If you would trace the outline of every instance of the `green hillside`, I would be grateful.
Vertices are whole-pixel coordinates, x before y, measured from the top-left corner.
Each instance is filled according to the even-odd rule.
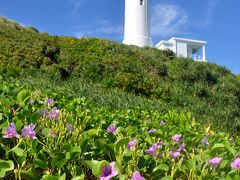
[[[219,128],[225,131],[239,133],[240,129],[240,80],[227,69],[211,63],[194,62],[192,59],[176,58],[172,52],[168,51],[162,51],[151,48],[142,48],[124,45],[120,43],[110,41],[96,38],[86,38],[78,39],[71,37],[62,37],[50,36],[46,33],[39,33],[35,28],[23,27],[14,22],[0,18],[0,73],[2,81],[20,83],[29,87],[43,89],[63,94],[67,97],[79,97],[84,96],[94,103],[114,109],[121,109],[136,108],[149,110],[153,109],[162,112],[173,110],[180,112],[190,112],[199,122],[206,123],[212,123],[214,128]]]

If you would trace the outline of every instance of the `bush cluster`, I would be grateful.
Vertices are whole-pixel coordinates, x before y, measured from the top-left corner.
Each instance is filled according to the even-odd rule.
[[[70,37],[58,37],[50,36],[45,33],[40,33],[32,28],[24,28],[14,22],[1,18],[0,21],[0,34],[1,38],[0,47],[0,73],[4,80],[8,80],[12,77],[16,79],[23,73],[30,75],[22,78],[27,80],[33,75],[28,72],[33,71],[44,74],[47,72],[53,80],[64,81],[75,78],[77,82],[87,81],[100,86],[104,89],[109,90],[116,90],[133,94],[137,96],[145,97],[150,100],[156,100],[166,105],[166,109],[172,109],[183,112],[191,112],[199,121],[214,123],[216,127],[233,132],[239,132],[240,126],[240,82],[238,78],[225,68],[211,63],[194,62],[192,59],[176,58],[171,51],[162,51],[152,48],[141,48],[134,46],[129,46],[106,40],[95,38],[84,38],[78,39]]]

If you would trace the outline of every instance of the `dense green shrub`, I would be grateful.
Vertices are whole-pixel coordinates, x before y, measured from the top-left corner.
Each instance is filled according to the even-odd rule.
[[[97,86],[99,91],[94,92],[96,95],[85,93],[88,98],[100,97],[104,91],[108,92],[111,91],[118,92],[119,96],[123,93],[143,97],[148,101],[157,104],[153,107],[161,110],[174,109],[179,112],[186,112],[190,111],[197,119],[203,122],[212,122],[221,129],[235,132],[239,132],[240,102],[240,82],[238,78],[225,68],[211,63],[196,62],[191,59],[179,58],[175,58],[171,51],[161,51],[154,48],[141,48],[134,46],[128,46],[116,42],[95,38],[84,38],[78,39],[70,37],[54,37],[44,33],[38,33],[26,27],[24,28],[14,22],[9,21],[0,17],[0,34],[1,38],[0,47],[0,72],[3,80],[7,81],[21,79],[21,81],[33,81],[35,86],[44,86],[45,83],[38,78],[38,82],[32,76],[38,72],[39,78],[47,73],[50,79],[47,83],[52,84],[57,81],[57,85],[63,83],[68,83],[68,88],[73,90],[68,93],[77,95],[78,86],[83,87],[83,85],[77,83],[87,82],[92,85]],[[110,102],[103,105],[121,108],[121,105],[116,105],[113,101],[114,97],[109,97],[113,100],[104,100],[100,98],[96,102]],[[123,102],[128,105],[122,107],[134,106],[130,102]],[[59,87],[57,91],[65,91],[67,88],[63,88]],[[141,107],[145,108],[144,102]],[[74,84],[71,79],[75,79]]]

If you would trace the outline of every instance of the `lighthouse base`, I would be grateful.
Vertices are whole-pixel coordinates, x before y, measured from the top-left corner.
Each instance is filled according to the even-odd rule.
[[[123,43],[129,45],[135,45],[141,47],[153,47],[152,39],[148,37],[132,37],[130,38],[124,38]]]

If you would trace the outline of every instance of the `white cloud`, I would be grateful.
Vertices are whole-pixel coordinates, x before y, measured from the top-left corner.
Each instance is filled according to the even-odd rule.
[[[164,37],[182,34],[185,34],[184,30],[184,26],[188,23],[188,15],[186,11],[180,7],[175,5],[167,4],[162,4],[161,3],[152,7],[151,16],[151,28],[152,36]]]
[[[211,24],[214,17],[214,13],[220,3],[220,1],[218,0],[210,0],[212,1],[208,1],[207,5],[206,3],[206,8],[205,8],[202,20],[201,19],[199,25],[203,27],[207,27]]]
[[[74,33],[75,36],[79,38],[79,37],[88,36],[99,36],[104,37],[113,35],[117,38],[114,39],[119,39],[123,32],[123,25],[110,23],[109,21],[104,20],[100,20],[94,24],[87,26],[81,26],[75,27],[76,31],[76,33]]]
[[[69,3],[72,7],[72,9],[71,14],[75,14],[79,12],[80,9],[86,1],[87,0],[70,0],[68,1]]]

